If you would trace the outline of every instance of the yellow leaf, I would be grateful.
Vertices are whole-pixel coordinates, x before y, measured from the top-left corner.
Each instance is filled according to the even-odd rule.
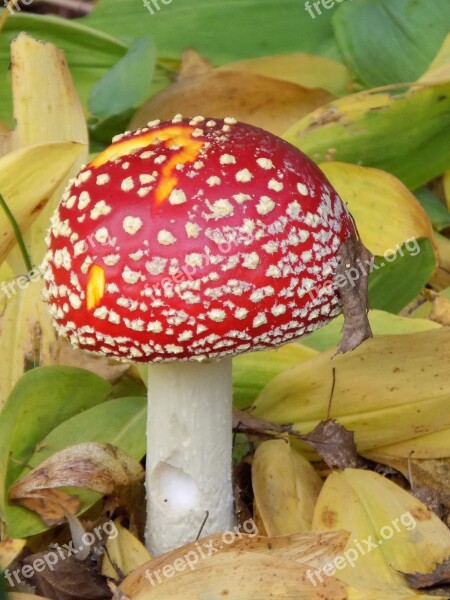
[[[317,354],[316,350],[301,344],[295,343],[291,343],[275,349],[256,352],[252,352],[246,353],[233,357],[233,399],[235,406],[244,407],[248,407],[264,386],[271,379],[282,371]]]
[[[356,442],[360,452],[415,438],[450,427],[450,412],[447,407],[450,399],[448,357],[450,353],[450,337],[445,327],[433,330],[405,335],[375,337],[366,341],[352,352],[336,356],[334,349],[325,352],[282,373],[269,382],[259,395],[251,411],[252,415],[280,424],[292,423],[294,429],[302,433],[310,432],[321,420],[326,419],[333,380],[333,368],[336,377],[330,416],[355,433]]]
[[[117,566],[123,574],[127,575],[145,563],[151,560],[151,556],[143,544],[127,529],[122,526],[119,521],[115,521],[115,526],[118,532],[117,536],[113,538],[109,537],[106,546],[106,551],[102,565],[102,574],[112,579],[119,579],[118,574],[114,566]]]
[[[82,149],[81,145],[73,142],[60,142],[28,146],[23,149],[7,154],[0,158],[0,191],[21,230],[25,231],[31,224],[45,205],[56,188],[66,176],[75,159]],[[9,250],[15,243],[16,238],[12,227],[5,212],[0,209],[0,264]]]
[[[287,534],[310,530],[313,516],[314,506],[322,486],[322,481],[312,466],[298,451],[291,447],[287,440],[270,440],[262,443],[257,449],[252,462],[252,484],[255,497],[255,503],[267,535],[271,536]]]
[[[418,82],[422,83],[426,83],[450,80],[450,33],[449,33],[442,44],[436,56],[424,74],[419,78]]]
[[[76,91],[63,53],[52,44],[35,40],[23,32],[11,43],[11,73],[13,96],[14,118],[17,124],[16,128],[12,135],[12,150],[19,150],[31,145],[53,142],[76,142],[81,145],[77,155],[67,169],[63,176],[47,198],[48,202],[24,237],[27,248],[34,262],[39,263],[45,251],[45,234],[48,228],[50,217],[59,201],[68,178],[76,173],[82,164],[87,162],[88,144],[88,133],[85,115]],[[7,258],[17,274],[21,273],[23,264],[18,249],[14,248]]]
[[[177,113],[189,116],[201,115],[220,118],[233,116],[240,120],[260,127],[279,135],[301,118],[320,106],[332,100],[333,96],[321,89],[309,89],[291,82],[251,73],[223,70],[211,70],[202,74],[180,79],[154,96],[137,111],[130,124],[132,129],[144,126],[149,120],[156,119],[167,120]]]
[[[334,575],[348,584],[388,593],[398,593],[416,597],[399,572],[430,573],[436,564],[447,558],[450,547],[450,530],[425,505],[413,496],[381,475],[368,471],[356,469],[346,469],[341,472],[334,471],[326,480],[316,506],[312,528],[317,531],[329,531],[335,529],[345,529],[352,532],[343,555],[345,565]]]
[[[382,455],[401,458],[408,458],[412,456],[418,459],[438,459],[450,457],[450,428],[433,432],[419,437],[380,447],[373,451],[369,451],[364,453],[367,458],[371,458],[376,455]]]
[[[400,244],[411,238],[428,237],[436,248],[432,225],[423,207],[405,185],[394,176],[382,170],[346,163],[330,162],[321,164],[320,167],[347,205],[356,222],[362,241],[374,255],[382,255],[389,249],[394,249]]]
[[[0,157],[5,154],[11,150],[11,132],[8,126],[4,122],[0,121]]]
[[[230,70],[256,74],[283,80],[309,88],[321,88],[337,96],[343,95],[349,92],[352,79],[348,69],[339,62],[323,57],[305,53],[293,53],[283,55],[263,57],[237,61],[221,66],[218,70]]]
[[[86,145],[88,141],[85,117],[81,104],[76,93],[64,54],[52,44],[36,40],[22,32],[11,44],[12,80],[14,118],[17,124],[13,134],[14,149],[22,148],[26,146],[48,142],[58,142],[73,141]]]
[[[0,362],[2,366],[2,375],[0,379],[0,412],[12,388],[21,376],[28,365],[36,366],[44,363],[49,364],[56,361],[57,355],[56,335],[49,318],[48,309],[41,299],[42,282],[31,282],[23,276],[15,280],[2,282],[2,291],[11,296],[0,318]],[[36,271],[36,277],[40,278],[39,271]],[[20,283],[23,289],[18,288]]]

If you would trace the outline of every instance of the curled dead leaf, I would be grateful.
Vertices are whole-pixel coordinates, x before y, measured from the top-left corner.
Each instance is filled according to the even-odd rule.
[[[341,300],[344,319],[343,337],[337,351],[343,353],[354,349],[367,339],[373,336],[367,314],[369,309],[368,302],[368,270],[361,271],[357,267],[360,263],[365,264],[374,257],[359,239],[350,237],[340,246],[338,254],[340,261],[333,281],[338,287]],[[356,271],[356,278],[350,276]]]
[[[346,429],[342,425],[331,419],[328,419],[319,423],[312,431],[301,438],[305,442],[313,448],[327,464],[331,468],[358,468],[366,467],[370,462],[359,456],[354,438],[354,433]]]
[[[64,521],[65,512],[74,513],[76,509],[72,496],[60,491],[55,494],[55,488],[71,486],[90,490],[107,496],[112,508],[120,506],[129,512],[131,523],[130,527],[140,531],[142,527],[140,509],[144,504],[142,482],[144,478],[144,471],[141,465],[118,448],[109,444],[85,443],[70,447],[50,457],[13,485],[8,493],[10,501],[34,510],[45,522],[48,518],[52,523]]]

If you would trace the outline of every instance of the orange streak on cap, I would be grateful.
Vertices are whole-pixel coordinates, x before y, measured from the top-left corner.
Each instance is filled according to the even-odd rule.
[[[176,165],[194,161],[198,156],[203,146],[203,142],[194,139],[187,133],[168,139],[165,145],[168,149],[174,146],[179,148],[163,166],[161,172],[162,176],[155,190],[155,203],[159,204],[166,200],[178,183],[178,178],[175,173]]]
[[[86,301],[87,309],[90,310],[96,308],[102,299],[105,291],[105,286],[106,282],[104,268],[94,264],[90,267],[88,278],[86,293]]]
[[[199,141],[192,137],[195,127],[174,125],[165,127],[141,134],[130,139],[114,143],[97,156],[89,165],[94,168],[98,167],[151,145],[164,142],[166,148],[179,147],[161,169],[161,177],[155,189],[155,203],[159,204],[166,200],[179,181],[175,171],[176,165],[194,161],[198,156],[203,146],[204,142]]]

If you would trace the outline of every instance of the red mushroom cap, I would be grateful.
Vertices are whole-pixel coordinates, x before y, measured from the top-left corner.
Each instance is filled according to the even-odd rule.
[[[266,131],[232,119],[175,118],[170,122],[153,122],[143,129],[120,136],[71,181],[51,221],[46,258],[45,293],[58,332],[85,350],[141,362],[151,362],[218,357],[277,346],[318,328],[340,312],[339,296],[331,281],[338,263],[337,254],[341,245],[354,231],[348,211],[319,168],[295,147]]]

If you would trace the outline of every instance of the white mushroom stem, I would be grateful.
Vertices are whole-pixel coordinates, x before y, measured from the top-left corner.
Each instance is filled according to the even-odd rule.
[[[232,384],[231,358],[213,362],[175,362],[149,366],[148,381],[147,460],[146,473],[147,509],[146,544],[153,556],[195,541],[207,514],[201,536],[228,530],[234,526],[231,473],[232,463]]]

